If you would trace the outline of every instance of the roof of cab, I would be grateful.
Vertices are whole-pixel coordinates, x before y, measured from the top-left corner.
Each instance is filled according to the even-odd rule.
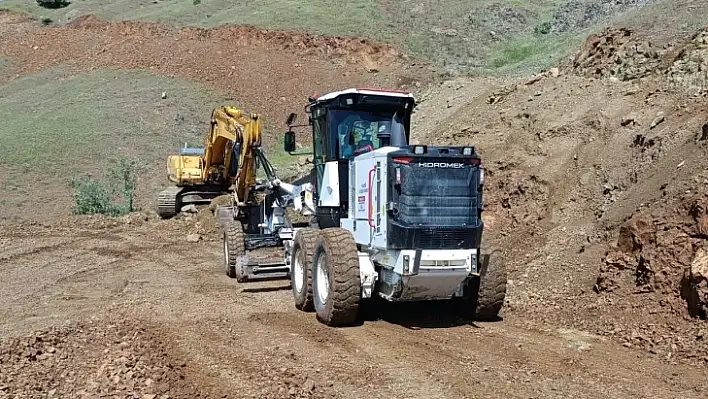
[[[325,94],[321,96],[315,96],[315,102],[326,101],[336,98],[341,95],[354,93],[357,94],[391,96],[391,97],[408,98],[415,100],[414,96],[410,92],[394,90],[379,89],[365,88],[351,88],[343,90],[332,92]]]

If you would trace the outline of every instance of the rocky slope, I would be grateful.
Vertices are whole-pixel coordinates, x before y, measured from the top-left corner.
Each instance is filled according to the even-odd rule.
[[[704,266],[706,203],[708,192],[708,132],[707,118],[708,48],[705,28],[686,38],[659,43],[646,40],[639,32],[619,26],[590,37],[569,62],[522,81],[480,80],[447,81],[425,95],[418,115],[440,114],[442,121],[424,119],[417,124],[419,139],[439,144],[476,144],[483,157],[488,175],[486,201],[487,245],[501,248],[512,271],[510,312],[550,323],[561,322],[611,336],[628,345],[637,345],[671,360],[677,357],[700,362],[708,361],[708,346],[703,338],[705,330],[706,284]]]

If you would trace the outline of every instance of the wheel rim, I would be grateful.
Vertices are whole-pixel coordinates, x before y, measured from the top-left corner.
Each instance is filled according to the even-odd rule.
[[[329,275],[326,259],[326,255],[324,252],[318,257],[317,266],[317,295],[320,303],[324,305],[327,301],[329,290],[329,282],[328,273]]]
[[[304,284],[303,278],[304,274],[304,271],[302,263],[300,259],[301,252],[299,247],[295,252],[294,263],[294,268],[293,272],[294,278],[294,284],[296,292],[299,293],[301,292]]]

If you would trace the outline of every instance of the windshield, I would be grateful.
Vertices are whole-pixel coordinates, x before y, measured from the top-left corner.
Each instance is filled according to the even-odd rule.
[[[357,155],[389,145],[396,146],[406,145],[405,127],[400,117],[393,112],[382,113],[366,111],[338,110],[334,109],[330,111],[330,131],[332,135],[336,135],[336,144],[338,148],[339,159],[350,159]]]

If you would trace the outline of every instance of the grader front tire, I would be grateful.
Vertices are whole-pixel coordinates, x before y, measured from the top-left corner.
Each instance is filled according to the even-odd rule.
[[[313,261],[313,280],[314,306],[318,320],[323,324],[334,327],[341,327],[353,325],[357,321],[361,296],[361,287],[358,252],[352,233],[342,228],[330,228],[322,230],[315,247]]]
[[[225,227],[223,236],[224,250],[224,258],[226,275],[231,278],[236,278],[237,282],[241,283],[246,281],[245,269],[245,244],[243,228],[241,223],[237,221],[233,221]]]

